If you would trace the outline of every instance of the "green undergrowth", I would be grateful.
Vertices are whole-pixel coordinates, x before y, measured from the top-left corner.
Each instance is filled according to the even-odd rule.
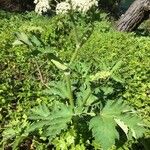
[[[2,133],[0,138],[6,148],[11,147],[15,136],[23,132],[23,130],[28,124],[27,117],[29,112],[33,107],[43,103],[50,107],[52,106],[51,100],[50,100],[48,95],[44,95],[41,91],[47,88],[48,81],[59,81],[61,78],[61,74],[50,60],[52,54],[60,58],[63,62],[68,63],[75,47],[74,36],[71,23],[68,17],[59,16],[51,18],[47,16],[43,17],[33,13],[19,14],[12,14],[0,11],[0,71],[0,95],[1,127],[0,132]],[[111,88],[104,89],[103,100],[107,95],[107,98],[112,100],[118,98],[120,98],[136,110],[144,121],[146,125],[150,126],[150,115],[149,111],[150,107],[150,45],[150,36],[139,36],[139,34],[133,33],[122,33],[115,31],[110,22],[106,19],[107,15],[102,13],[97,15],[92,21],[94,22],[90,24],[89,19],[79,18],[76,25],[78,30],[78,35],[85,43],[83,44],[78,52],[73,68],[78,73],[73,75],[73,81],[76,85],[77,76],[81,77],[88,70],[90,74],[95,74],[99,71],[109,71],[117,62],[121,62],[121,66],[118,70],[115,78],[115,82],[111,80],[107,83]],[[27,45],[15,46],[14,42],[19,32],[25,33],[29,37],[33,36],[38,37],[39,45],[32,51]],[[71,128],[70,131],[62,134],[61,136],[54,139],[53,144],[60,149],[63,144],[68,143],[73,150],[72,143],[77,133]],[[24,140],[20,146],[20,149],[25,147],[26,142],[32,142],[32,145],[38,149],[48,149],[46,145],[47,141],[44,137],[39,138],[39,135],[35,136],[30,135]],[[130,149],[131,145],[136,149],[140,146],[144,146],[146,150],[147,143],[142,138],[141,143],[136,144],[137,141],[131,141],[124,146],[125,149]],[[75,148],[80,150],[81,149],[85,149],[82,139]],[[145,133],[145,138],[149,138],[150,133],[148,129]],[[97,147],[95,142],[93,147]],[[93,127],[94,125],[94,118],[93,120]]]

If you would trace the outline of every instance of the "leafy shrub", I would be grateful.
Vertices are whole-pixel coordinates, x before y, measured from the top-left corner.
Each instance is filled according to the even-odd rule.
[[[132,33],[130,34],[123,33],[119,33],[115,31],[110,31],[106,33],[98,32],[99,27],[98,25],[96,32],[93,33],[93,34],[83,48],[80,55],[84,57],[91,56],[93,63],[97,63],[104,62],[110,63],[116,60],[121,60],[125,63],[124,64],[120,70],[120,73],[124,76],[125,84],[127,89],[125,94],[124,95],[131,103],[132,104],[137,107],[143,107],[143,105],[147,105],[149,102],[149,98],[147,94],[146,94],[149,88],[149,76],[148,78],[149,70],[149,61],[148,63],[149,55],[149,37],[138,37]],[[132,88],[131,89],[133,88],[132,92],[128,89]],[[92,49],[96,50],[93,53]],[[98,60],[100,56],[101,60]],[[143,90],[142,91],[142,87],[144,86]],[[143,100],[144,98],[144,104],[143,102],[142,98]],[[94,56],[97,54],[97,57]]]
[[[66,81],[62,75],[62,71],[58,71],[55,66],[57,61],[49,61],[55,56],[68,63],[75,47],[74,36],[72,28],[69,18],[60,16],[51,18],[37,16],[33,13],[25,15],[12,15],[2,12],[0,17],[4,20],[0,24],[0,47],[2,50],[0,54],[1,66],[2,73],[0,77],[1,107],[2,117],[1,132],[3,132],[2,142],[3,146],[17,147],[18,143],[32,140],[32,146],[41,149],[48,149],[53,143],[57,149],[62,149],[63,146],[68,148],[84,149],[94,147],[95,149],[99,147],[91,136],[91,131],[88,131],[87,122],[83,126],[83,121],[88,122],[91,118],[90,125],[93,133],[100,132],[95,122],[99,122],[99,118],[95,116],[104,117],[99,114],[99,110],[105,114],[112,112],[109,116],[111,123],[108,127],[113,132],[112,137],[118,136],[115,127],[119,125],[126,134],[125,126],[118,120],[114,120],[113,115],[113,111],[106,111],[114,108],[108,106],[113,104],[113,106],[118,108],[119,102],[114,103],[109,99],[115,100],[120,98],[131,105],[138,110],[147,124],[149,123],[149,76],[149,46],[149,37],[139,37],[133,33],[129,34],[116,32],[108,21],[102,19],[104,15],[100,15],[100,20],[96,18],[93,25],[88,24],[88,19],[81,19],[77,20],[77,28],[79,33],[79,37],[84,40],[82,36],[83,31],[88,31],[84,34],[87,40],[79,51],[76,59],[72,65],[71,70],[71,80],[72,86],[69,86],[73,92],[74,103],[76,104],[74,110],[78,109],[88,94],[90,88],[92,88],[92,97],[89,101],[96,97],[100,98],[102,103],[95,103],[90,106],[91,102],[80,110],[80,116],[70,111],[70,105],[68,95],[66,89]],[[69,129],[63,133],[54,125],[54,137],[57,132],[62,134],[54,139],[52,143],[47,140],[50,135],[44,135],[44,129],[51,130],[48,126],[52,127],[52,121],[59,125],[62,123],[63,127]],[[25,32],[22,36],[27,36],[26,41],[34,45],[32,49],[27,46],[29,45],[13,46],[12,44],[15,38],[15,33],[19,36],[18,31]],[[107,80],[108,74],[115,64],[122,59],[122,65],[112,77]],[[98,81],[94,85],[90,83],[90,87],[84,83],[88,75],[94,80],[100,77],[106,77],[106,79]],[[79,125],[78,131],[87,131],[88,134],[80,134],[74,128],[76,121],[73,116],[78,119]],[[101,143],[103,147],[107,146],[104,140],[99,138],[99,136],[94,135],[95,139]],[[127,116],[123,119],[127,119],[129,128],[134,125],[130,117]],[[95,117],[86,114],[89,110],[93,111]],[[43,120],[45,121],[46,116],[48,120],[48,124],[43,124]],[[47,92],[45,90],[49,85],[51,90]],[[55,117],[61,116],[60,122]],[[112,138],[111,145],[116,141]],[[30,114],[30,121],[26,118]],[[36,133],[34,136],[29,132]],[[53,103],[55,97],[57,102]],[[43,89],[47,94],[43,94]],[[120,112],[116,115],[120,117]],[[87,141],[87,136],[91,138]],[[32,107],[32,113],[29,112]],[[54,114],[55,118],[50,116]],[[39,123],[37,119],[41,120]],[[33,125],[29,123],[34,122]],[[72,141],[68,140],[70,137]]]
[[[141,30],[143,35],[149,35],[150,31],[150,19],[147,20],[140,25],[139,30]]]

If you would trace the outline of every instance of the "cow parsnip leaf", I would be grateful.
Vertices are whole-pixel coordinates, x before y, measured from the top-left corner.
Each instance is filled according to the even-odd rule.
[[[101,113],[102,114],[114,117],[120,116],[123,112],[127,112],[131,110],[131,109],[132,108],[127,105],[121,100],[116,100],[118,101],[108,101],[104,108],[103,109]]]
[[[101,146],[104,150],[106,150],[110,148],[115,144],[115,140],[119,138],[119,135],[117,130],[116,129],[117,125],[118,126],[123,130],[126,135],[128,139],[131,139],[132,137],[137,138],[141,137],[145,131],[145,129],[142,125],[143,123],[139,117],[134,113],[132,112],[132,108],[126,105],[123,101],[119,100],[120,101],[108,101],[103,109],[99,115],[91,119],[89,126],[92,131],[93,135],[93,136],[97,142],[99,142]]]
[[[127,137],[128,137],[128,130],[129,132],[128,126],[124,124],[124,122],[119,119],[115,119],[115,120],[119,127],[123,130]]]
[[[7,128],[7,130],[6,128],[2,134],[3,138],[3,140],[7,140],[16,136],[17,132],[17,131],[11,128]]]
[[[30,125],[27,129],[26,132],[29,133],[35,131],[35,130],[43,128],[45,126],[49,125],[49,120],[42,120],[35,122]]]
[[[92,94],[92,91],[90,86],[88,82],[87,84],[83,85],[80,87],[80,91],[78,92],[77,93],[77,105],[80,106],[82,105],[89,106],[95,101],[97,100],[97,97]]]
[[[143,136],[143,135],[146,130],[144,127],[144,124],[142,120],[135,114],[129,113],[124,114],[126,115],[119,116],[120,120],[124,122],[124,124],[128,127],[129,131],[129,134],[128,139],[132,138],[132,137],[136,139],[137,139]]]
[[[57,110],[57,109],[51,113],[50,118],[49,126],[45,131],[44,135],[49,137],[50,140],[54,138],[56,135],[60,134],[61,130],[65,130],[67,127],[67,123],[71,122],[71,121],[73,114],[73,113],[70,107],[65,106],[67,105],[63,105],[62,104],[61,109]]]
[[[53,95],[58,96],[63,99],[68,98],[69,93],[68,92],[66,84],[64,81],[60,81],[56,82],[50,82],[48,86],[50,87],[42,92],[45,94],[48,95]]]
[[[71,122],[71,121],[73,114],[72,109],[63,104],[60,104],[60,107],[54,108],[51,113],[48,109],[46,105],[42,106],[41,104],[38,108],[40,109],[38,111],[37,107],[35,110],[34,108],[31,117],[29,118],[36,121],[28,127],[27,132],[33,132],[35,130],[39,129],[43,129],[43,136],[45,136],[49,138],[51,141],[56,135],[60,134],[61,131],[66,129],[67,127],[67,123]],[[39,112],[41,112],[41,117],[39,113]],[[44,116],[43,113],[46,112],[46,113]],[[42,109],[45,108],[44,110]],[[38,118],[37,116],[38,113]]]
[[[144,132],[145,132],[145,128],[144,127],[143,122],[137,115],[135,110],[133,113],[133,108],[122,102],[124,101],[121,100],[119,100],[115,102],[111,101],[109,101],[104,108],[102,112],[102,114],[110,116],[113,116],[114,118],[114,120],[119,119],[123,126],[124,123],[124,128],[122,125],[122,127],[117,123],[122,130],[123,130],[126,135],[127,132],[127,127],[128,129],[128,136],[127,134],[128,139],[131,139],[133,137],[137,139],[137,138],[142,137]]]
[[[30,116],[28,117],[32,120],[42,119],[42,121],[45,117],[45,119],[50,115],[50,111],[49,110],[45,104],[43,104],[39,105],[39,106],[32,109],[32,112]]]
[[[90,129],[92,129],[92,133],[94,138],[95,138],[96,143],[100,143],[100,144],[103,149],[104,150],[106,150],[110,148],[115,144],[115,140],[118,139],[119,139],[119,134],[115,128],[116,128],[116,124],[112,117],[101,116],[97,116],[92,119],[91,118],[90,125]]]

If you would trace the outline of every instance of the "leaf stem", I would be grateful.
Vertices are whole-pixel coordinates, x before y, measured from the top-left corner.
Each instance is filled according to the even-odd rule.
[[[72,91],[71,86],[70,76],[70,72],[66,72],[64,73],[65,75],[66,81],[68,93],[69,93],[68,96],[69,102],[73,110],[74,106],[74,103]]]
[[[37,60],[35,60],[35,62],[39,76],[39,78],[41,82],[44,86],[48,87],[46,83],[44,82],[43,75],[42,74],[39,66]]]
[[[80,48],[81,42],[80,44],[80,39],[79,38],[77,29],[75,21],[73,14],[73,12],[71,12],[70,15],[70,17],[72,21],[74,33],[75,37],[76,47],[74,52],[72,56],[69,64],[71,65],[72,63],[75,59],[77,55],[78,51]]]
[[[80,49],[80,45],[76,45],[76,48],[71,58],[69,65],[71,65],[77,56],[78,50]]]
[[[90,91],[84,100],[81,106],[81,108],[85,105],[91,94],[92,94],[91,91]]]

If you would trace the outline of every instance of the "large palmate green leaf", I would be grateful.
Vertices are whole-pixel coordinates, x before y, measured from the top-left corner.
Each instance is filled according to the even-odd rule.
[[[115,144],[115,140],[118,139],[119,139],[119,134],[115,128],[116,126],[116,124],[112,117],[108,117],[108,118],[104,116],[100,117],[102,116],[97,116],[92,119],[91,118],[90,125],[90,129],[92,129],[93,136],[95,137],[95,141],[98,143],[100,143],[101,147],[105,150],[106,150],[111,147],[111,146]]]
[[[51,139],[53,138],[61,132],[61,130],[63,130],[67,128],[67,123],[70,123],[73,115],[73,113],[70,107],[68,107],[65,105],[61,105],[61,108],[59,110],[57,109],[52,112],[50,116],[50,118],[49,127],[45,130],[44,135],[49,137]]]
[[[118,100],[118,101],[113,102],[115,101],[108,101],[103,109],[101,113],[102,116],[109,116],[114,117],[114,118],[119,116],[124,112],[128,112],[132,110],[131,107],[130,107],[124,103],[123,102],[122,100]]]
[[[83,84],[80,88],[80,90],[81,91],[77,92],[77,104],[80,108],[80,106],[85,106],[83,105],[88,106],[89,106],[97,99],[96,96],[93,95],[92,92],[91,88],[89,83],[85,83],[87,84]]]
[[[41,105],[36,108],[32,110],[32,114],[30,115],[30,119],[35,120],[36,120],[35,122],[31,124],[27,131],[28,132],[32,132],[38,129],[43,129],[43,135],[47,137],[49,137],[50,140],[54,138],[56,135],[60,134],[61,131],[67,128],[67,124],[71,121],[73,113],[71,109],[65,105],[63,104],[62,103],[59,107],[55,108],[54,108],[52,112],[49,111],[46,105]]]
[[[44,94],[49,95],[53,95],[58,96],[63,99],[68,98],[69,92],[68,94],[66,83],[63,81],[59,81],[57,82],[50,82],[48,86],[49,86],[49,88],[45,90],[44,89]]]
[[[145,132],[144,124],[142,120],[138,117],[136,113],[137,113],[137,112],[133,110],[134,109],[130,107],[124,103],[120,100],[121,101],[114,102],[116,103],[112,102],[107,103],[106,107],[103,109],[103,113],[106,114],[112,115],[114,119],[118,125],[124,132],[129,140],[130,139],[132,138],[132,137],[137,139],[138,138],[142,137],[144,132]],[[127,129],[128,127],[128,131]]]
[[[50,112],[46,105],[44,104],[43,104],[39,105],[39,106],[34,108],[33,110],[32,108],[32,113],[29,118],[32,120],[43,119],[49,117],[50,113]]]
[[[89,128],[91,129],[96,142],[100,144],[103,149],[106,150],[110,148],[115,144],[115,140],[119,138],[119,134],[117,130],[116,131],[116,127],[120,127],[124,132],[126,135],[128,139],[134,138],[138,138],[142,136],[145,130],[143,124],[141,120],[130,107],[126,105],[123,101],[120,100],[115,102],[109,100],[103,109],[100,114],[91,119]]]
[[[133,114],[126,114],[126,115],[118,117],[128,128],[128,136],[127,134],[128,139],[131,139],[132,137],[136,139],[137,139],[143,136],[143,133],[147,130],[144,128],[145,124],[144,126],[143,122],[137,115]],[[124,131],[124,128],[121,127],[123,131]]]

